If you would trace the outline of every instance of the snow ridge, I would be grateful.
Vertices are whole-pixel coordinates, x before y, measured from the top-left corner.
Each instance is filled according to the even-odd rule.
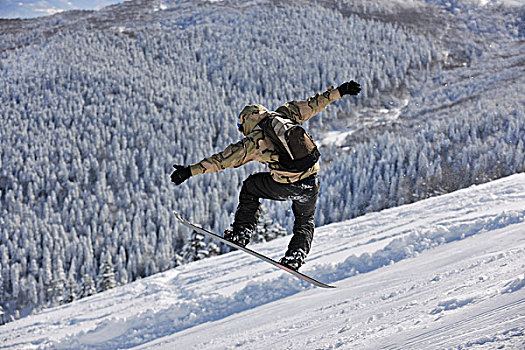
[[[415,257],[422,251],[436,247],[440,245],[464,239],[480,232],[494,230],[525,221],[525,210],[505,212],[499,215],[485,217],[450,225],[442,225],[424,230],[415,230],[406,237],[395,239],[387,245],[384,249],[380,250],[373,254],[364,253],[358,257],[354,255],[349,256],[344,263],[340,264],[333,270],[338,272],[330,282],[332,282],[353,276],[357,274],[369,272],[405,259]],[[330,275],[326,270],[321,276]]]

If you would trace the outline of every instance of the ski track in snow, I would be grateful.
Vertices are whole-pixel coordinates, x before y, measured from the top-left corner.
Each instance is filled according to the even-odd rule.
[[[339,288],[328,291],[316,288],[242,252],[235,252],[193,263],[66,305],[36,314],[0,327],[0,349],[109,349],[126,348],[149,349],[216,349],[235,348],[258,349],[349,349],[494,348],[507,345],[519,349],[525,342],[525,173],[408,205],[317,228],[312,250],[301,272],[325,282],[334,284]],[[253,245],[253,249],[276,259],[284,252],[289,236],[265,244]]]

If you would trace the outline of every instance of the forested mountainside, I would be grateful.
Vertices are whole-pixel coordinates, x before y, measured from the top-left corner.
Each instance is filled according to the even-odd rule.
[[[130,1],[98,11],[75,11],[29,20],[0,20],[0,112],[3,124],[0,134],[0,300],[3,322],[165,270],[198,257],[186,253],[192,248],[191,234],[176,223],[170,211],[175,208],[194,221],[218,232],[229,226],[242,180],[251,172],[263,169],[259,164],[193,178],[177,189],[169,181],[172,163],[192,164],[241,138],[236,128],[236,116],[245,104],[260,103],[272,109],[294,99],[303,99],[350,79],[361,82],[364,91],[356,98],[342,98],[306,125],[322,147],[321,191],[316,220],[318,226],[406,203],[525,170],[525,120],[522,94],[524,83],[524,7],[480,6],[468,2],[414,1],[408,4],[326,1],[199,1]],[[288,228],[292,218],[287,204],[264,203],[269,220]]]

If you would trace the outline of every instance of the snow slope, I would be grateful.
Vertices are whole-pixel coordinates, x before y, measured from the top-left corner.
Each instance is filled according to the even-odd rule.
[[[525,340],[525,174],[517,174],[503,179],[416,203],[367,215],[348,221],[318,228],[311,253],[302,271],[323,281],[335,284],[339,288],[328,290],[312,287],[246,254],[235,252],[189,264],[149,278],[0,326],[0,349],[231,349],[423,349],[492,349],[499,348],[524,349]],[[252,247],[256,250],[275,258],[281,257],[287,242],[285,238]]]

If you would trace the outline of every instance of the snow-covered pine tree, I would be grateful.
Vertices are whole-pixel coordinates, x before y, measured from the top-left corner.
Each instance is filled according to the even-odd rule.
[[[4,300],[7,299],[6,296],[4,285],[4,280],[3,275],[1,272],[2,270],[3,272],[3,265],[1,261],[0,263],[0,300]],[[2,307],[0,303],[0,311],[2,311]]]
[[[221,251],[219,246],[213,242],[210,241],[208,244],[208,250],[209,254],[208,257],[215,256],[219,255]]]
[[[262,242],[267,242],[272,240],[278,237],[286,236],[287,232],[278,222],[274,222],[268,214],[266,210],[261,210],[261,216],[255,230],[251,238],[251,242],[255,243]]]
[[[112,256],[108,254],[102,254],[101,264],[99,270],[99,274],[97,282],[98,286],[97,290],[101,292],[114,288],[117,285],[115,275],[114,266],[111,257]],[[104,256],[105,255],[105,259]]]
[[[32,307],[38,307],[39,303],[38,288],[38,284],[36,280],[32,274],[31,273],[28,277],[27,282],[27,296],[28,304]]]
[[[171,260],[170,264],[170,268],[173,268],[179,266],[183,264],[183,257],[182,257],[178,254],[176,252]]]
[[[82,283],[79,295],[81,296],[79,297],[87,297],[96,294],[96,289],[94,280],[91,275],[86,273],[82,277]]]
[[[0,325],[2,325],[6,323],[7,323],[7,316],[2,306],[0,304]]]
[[[283,227],[277,222],[276,222],[271,225],[267,235],[266,241],[269,241],[279,237],[282,237],[287,235],[287,230]]]
[[[184,263],[187,263],[203,259],[209,256],[209,252],[206,248],[206,244],[204,241],[204,236],[196,231],[193,231],[190,238],[186,244],[183,248],[182,252],[182,256]]]
[[[77,284],[74,278],[70,275],[67,280],[67,283],[65,287],[64,296],[64,301],[65,303],[69,303],[77,299]]]
[[[64,302],[64,298],[66,289],[66,279],[62,263],[60,257],[55,264],[55,270],[54,277],[52,281],[49,289],[50,295],[48,295],[49,300],[52,306],[60,305]]]
[[[271,218],[267,215],[265,210],[261,208],[261,212],[259,220],[255,229],[251,237],[251,242],[256,243],[262,242],[266,242],[267,240],[266,234],[268,232],[272,222]]]

